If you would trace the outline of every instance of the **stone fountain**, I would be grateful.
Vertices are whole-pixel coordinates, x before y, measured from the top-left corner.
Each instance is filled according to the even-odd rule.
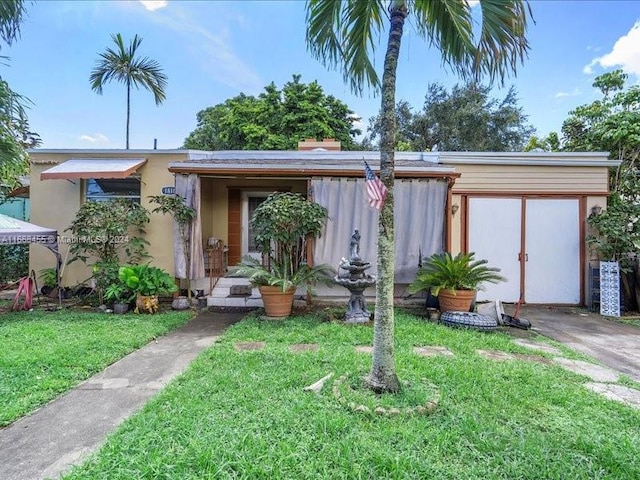
[[[364,272],[372,266],[369,262],[365,262],[359,257],[360,237],[359,231],[356,229],[350,240],[349,253],[349,259],[342,258],[339,267],[341,271],[334,278],[335,283],[348,289],[351,295],[348,304],[348,308],[344,318],[347,323],[364,323],[370,321],[371,314],[366,307],[366,301],[363,293],[366,288],[375,284],[377,278]]]

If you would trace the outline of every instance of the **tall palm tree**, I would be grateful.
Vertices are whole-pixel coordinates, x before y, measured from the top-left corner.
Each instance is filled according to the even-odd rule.
[[[167,83],[167,78],[158,62],[147,57],[140,58],[136,56],[137,50],[143,39],[135,35],[128,48],[125,48],[122,37],[120,33],[110,36],[116,45],[116,49],[107,48],[105,52],[100,54],[100,58],[91,73],[90,78],[91,86],[98,94],[102,94],[103,86],[108,82],[115,80],[126,85],[127,93],[126,138],[126,149],[129,149],[130,104],[131,86],[142,87],[153,93],[156,105],[160,104],[166,99],[165,91]]]
[[[525,34],[531,11],[526,0],[480,0],[481,21],[475,32],[472,8],[467,0],[316,0],[308,0],[306,5],[307,19],[307,45],[314,57],[326,66],[341,69],[344,79],[355,93],[361,93],[365,86],[381,91],[380,179],[389,191],[379,217],[377,263],[378,276],[374,322],[374,346],[372,366],[368,378],[369,387],[378,392],[396,392],[400,388],[393,357],[393,334],[394,324],[393,301],[394,273],[394,147],[397,130],[395,110],[396,72],[404,25],[410,17],[418,33],[429,45],[438,48],[442,56],[442,63],[464,78],[478,78],[485,73],[491,81],[499,77],[501,81],[523,61],[529,49]],[[385,28],[389,30],[381,84],[372,59],[377,40]]]

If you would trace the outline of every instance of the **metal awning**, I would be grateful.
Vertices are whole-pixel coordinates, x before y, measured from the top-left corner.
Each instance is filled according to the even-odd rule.
[[[126,178],[132,174],[146,162],[146,158],[133,158],[129,159],[115,158],[92,158],[88,159],[77,158],[68,160],[60,164],[43,171],[40,176],[40,180],[57,179],[78,179],[101,178]]]

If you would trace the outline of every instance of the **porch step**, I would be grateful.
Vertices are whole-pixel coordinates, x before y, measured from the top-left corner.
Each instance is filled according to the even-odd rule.
[[[213,306],[218,307],[248,307],[263,308],[263,303],[261,297],[247,296],[228,296],[224,297],[210,296],[207,299],[207,306],[209,307]]]
[[[248,279],[243,277],[221,277],[217,282],[215,287],[211,293],[207,298],[207,306],[226,307],[248,307],[263,308],[262,300],[258,288],[252,288]],[[237,294],[242,292],[246,294]]]

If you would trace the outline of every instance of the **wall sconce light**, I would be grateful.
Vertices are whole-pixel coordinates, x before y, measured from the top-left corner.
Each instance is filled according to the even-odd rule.
[[[453,204],[451,208],[452,216],[456,216],[455,215],[459,209],[459,205],[457,204]]]
[[[591,208],[591,216],[595,216],[599,215],[602,211],[602,207],[598,205],[596,205]]]

